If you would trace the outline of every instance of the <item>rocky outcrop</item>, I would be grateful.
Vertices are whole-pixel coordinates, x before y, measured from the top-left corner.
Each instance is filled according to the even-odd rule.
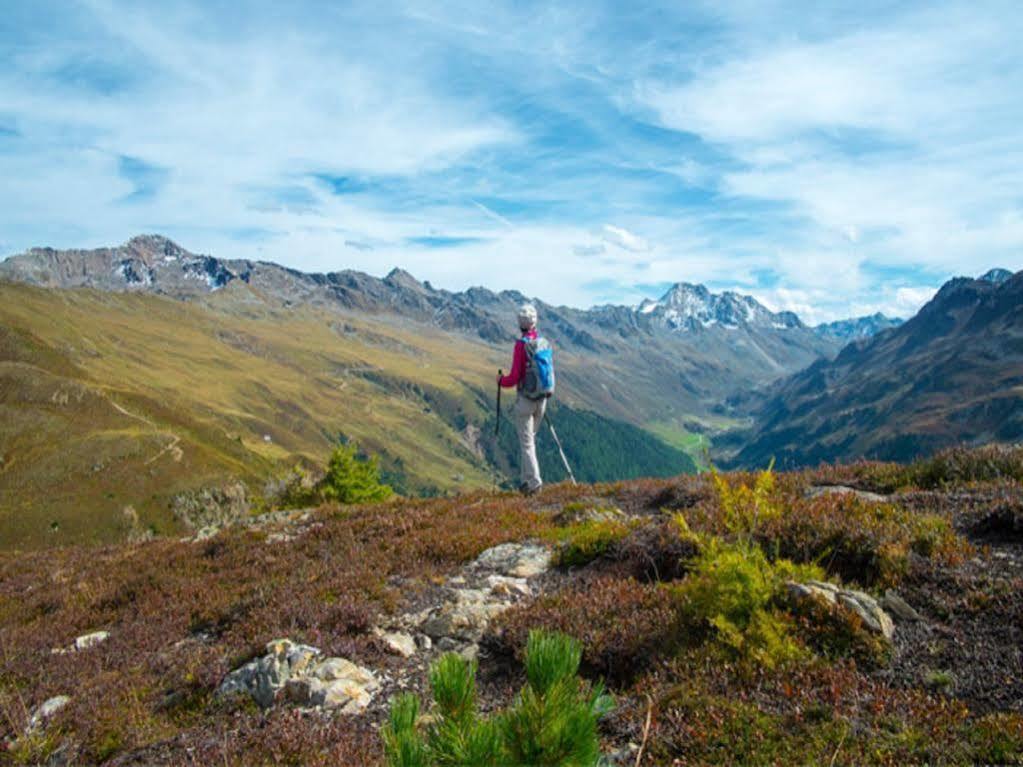
[[[551,568],[551,551],[545,547],[532,544],[507,543],[490,548],[483,552],[458,575],[451,578],[442,586],[438,598],[431,607],[398,616],[382,636],[401,637],[401,655],[412,648],[405,636],[412,640],[417,649],[436,649],[440,651],[456,651],[468,657],[476,657],[479,642],[491,620],[518,602],[534,595],[538,589],[531,581]]]
[[[786,584],[790,597],[795,600],[810,599],[822,600],[826,603],[849,611],[858,616],[868,630],[881,635],[890,642],[894,635],[894,622],[873,597],[861,591],[842,588],[834,584],[821,581],[809,581],[805,583],[790,582]]]
[[[279,639],[269,643],[266,648],[267,654],[233,671],[223,681],[216,692],[221,698],[247,694],[263,709],[274,705],[280,694],[288,701],[302,707],[338,710],[344,713],[358,713],[368,706],[379,687],[379,683],[374,673],[344,658],[332,657],[324,658],[319,648],[294,643],[287,639]]]
[[[228,483],[220,487],[208,487],[182,493],[172,499],[172,509],[175,517],[188,528],[200,532],[202,537],[209,537],[221,528],[240,522],[249,516],[250,505],[247,486],[239,481]]]

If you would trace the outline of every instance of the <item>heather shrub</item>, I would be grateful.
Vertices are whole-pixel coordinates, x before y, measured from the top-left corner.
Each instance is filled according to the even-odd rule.
[[[1006,712],[987,715],[968,726],[965,740],[970,746],[970,757],[976,764],[1023,764],[1023,714]]]
[[[989,445],[977,448],[954,447],[944,450],[927,459],[920,460],[911,465],[914,484],[923,489],[933,489],[976,482],[987,482],[1009,479],[1023,482],[1023,447],[1013,446]]]
[[[928,458],[922,458],[907,464],[860,461],[846,465],[824,466],[811,474],[812,481],[834,484],[845,484],[886,494],[913,488],[932,490],[980,482],[993,482],[1003,480],[1023,481],[1023,446],[989,445],[975,448],[957,447],[945,449]]]
[[[582,664],[588,675],[602,676],[615,683],[626,682],[664,657],[670,656],[684,638],[674,600],[668,589],[660,585],[640,583],[632,579],[603,574],[580,581],[554,593],[542,596],[531,603],[513,607],[493,620],[485,642],[493,654],[522,658],[529,632],[536,627],[577,637],[582,647]]]
[[[445,654],[429,672],[435,711],[428,722],[419,716],[419,700],[409,694],[397,697],[392,704],[389,720],[382,733],[386,759],[392,767],[425,767],[433,765],[457,765],[474,766],[517,764],[544,765],[598,765],[600,755],[597,728],[598,720],[612,709],[612,703],[600,684],[590,687],[578,677],[581,649],[577,641],[562,634],[533,631],[528,640],[525,663],[527,682],[512,706],[488,718],[482,717],[477,708],[475,681],[476,665],[455,654]]]
[[[851,658],[860,666],[869,669],[882,667],[890,661],[893,647],[880,635],[865,629],[861,618],[852,612],[816,599],[788,600],[787,607],[801,641],[816,653],[828,659]]]
[[[614,569],[626,576],[644,582],[670,581],[682,578],[688,570],[688,563],[698,554],[699,542],[696,536],[682,536],[676,520],[661,518],[632,530],[628,535],[612,544],[608,550],[608,557],[614,564]],[[677,515],[685,524],[684,517]]]
[[[950,565],[958,562],[969,549],[967,542],[957,535],[948,519],[938,515],[907,510],[891,504],[866,501],[852,495],[831,494],[810,498],[791,496],[788,511],[784,516],[769,521],[754,535],[761,545],[797,562],[818,562],[828,570],[846,580],[868,585],[896,585],[908,570],[911,554],[933,558]]]

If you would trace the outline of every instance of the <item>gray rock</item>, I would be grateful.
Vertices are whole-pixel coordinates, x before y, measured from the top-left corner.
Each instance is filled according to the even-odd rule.
[[[379,637],[391,653],[407,658],[413,656],[417,650],[417,644],[416,639],[409,634],[402,632],[380,632]]]
[[[543,546],[528,544],[506,543],[488,549],[480,554],[473,564],[474,568],[516,578],[529,578],[541,574],[550,568],[552,552]]]
[[[860,490],[846,486],[814,486],[807,489],[805,495],[811,498],[818,497],[824,495],[852,495],[862,500],[870,502],[880,503],[890,501],[889,497],[866,491]]]
[[[448,637],[469,641],[476,641],[481,637],[491,619],[508,608],[511,603],[496,601],[491,598],[488,592],[476,589],[463,589],[455,592],[453,600],[441,606],[431,613],[422,626],[422,631],[433,639]]]
[[[900,620],[906,622],[919,622],[923,621],[922,616],[901,597],[898,593],[891,589],[888,589],[881,601],[881,606]]]
[[[294,643],[284,638],[268,643],[266,655],[248,663],[227,675],[216,693],[221,697],[242,694],[250,695],[263,709],[271,707],[282,689],[284,699],[304,706],[330,708],[352,713],[363,710],[370,702],[379,685],[373,673],[344,658],[322,658],[320,650],[314,647]]]
[[[44,726],[46,722],[69,704],[72,699],[66,695],[59,695],[50,698],[38,706],[30,716],[27,728],[27,732],[33,732]]]
[[[501,598],[510,598],[518,596],[530,596],[532,592],[526,578],[515,578],[498,575],[490,575],[486,580],[489,591],[491,595]]]
[[[602,506],[596,504],[583,508],[571,507],[561,510],[553,519],[560,525],[564,525],[587,522],[604,522],[623,521],[628,518],[621,510],[615,507]]]
[[[804,584],[790,582],[785,585],[789,594],[793,599],[816,598],[833,605],[837,605],[856,614],[870,631],[881,634],[889,642],[894,636],[894,623],[872,596],[860,591],[843,589],[834,584],[820,581],[810,581]]]

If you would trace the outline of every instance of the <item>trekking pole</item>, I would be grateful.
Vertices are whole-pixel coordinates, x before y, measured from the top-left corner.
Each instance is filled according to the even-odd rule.
[[[501,386],[499,380],[497,386],[496,411],[497,409],[494,435],[495,433],[495,438],[498,436],[501,416]],[[498,376],[503,376],[503,371],[499,369]]]
[[[545,412],[545,419],[554,439],[564,466],[573,485],[578,485],[568,462],[561,443],[555,430],[552,422],[548,416],[547,418]]]

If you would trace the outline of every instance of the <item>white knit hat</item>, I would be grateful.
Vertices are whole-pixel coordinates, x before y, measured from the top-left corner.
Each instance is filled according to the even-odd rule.
[[[535,307],[531,304],[524,304],[519,307],[517,317],[520,329],[524,330],[528,330],[534,327],[537,321],[537,312]]]

